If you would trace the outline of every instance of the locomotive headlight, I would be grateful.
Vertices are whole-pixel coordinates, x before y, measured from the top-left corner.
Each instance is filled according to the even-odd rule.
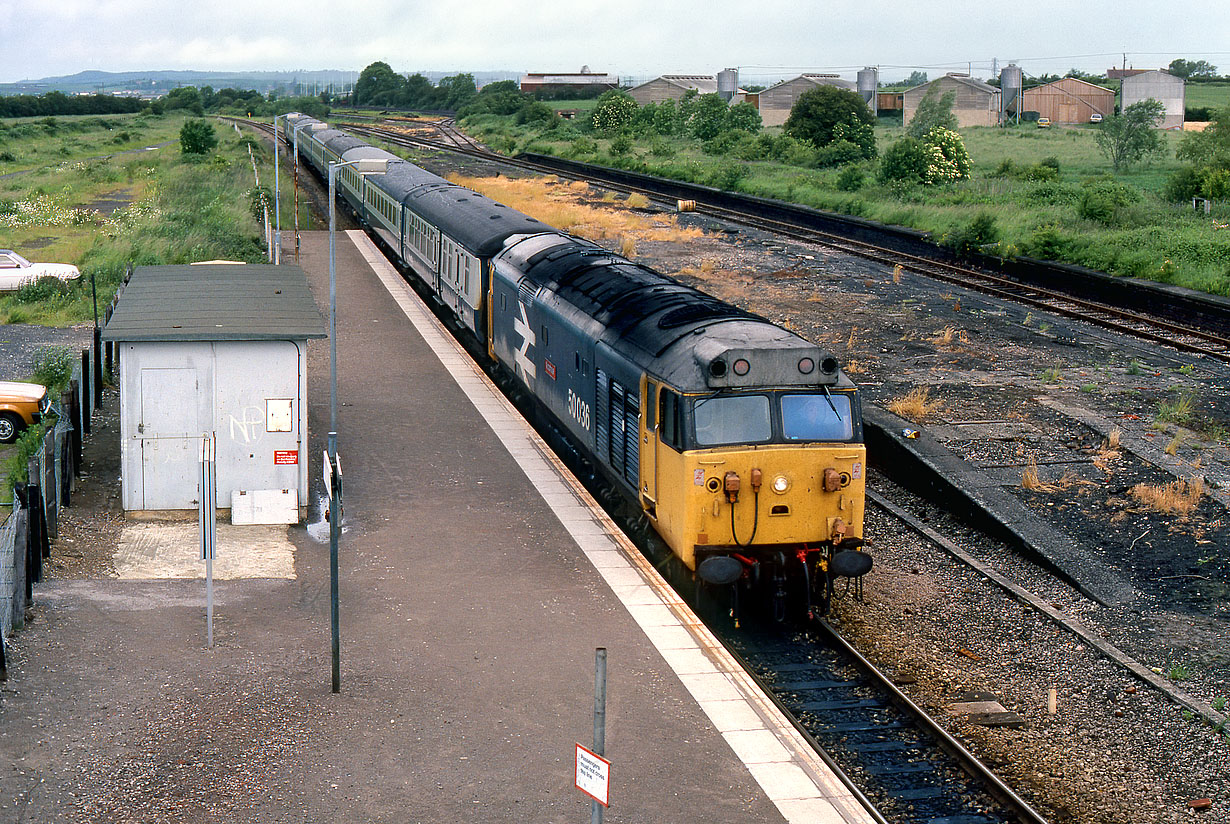
[[[736,375],[741,376],[747,375],[750,370],[750,363],[745,359],[740,358],[734,362],[733,369]]]
[[[783,494],[788,490],[790,485],[789,480],[785,475],[777,475],[772,482],[772,487],[773,491],[779,494]]]

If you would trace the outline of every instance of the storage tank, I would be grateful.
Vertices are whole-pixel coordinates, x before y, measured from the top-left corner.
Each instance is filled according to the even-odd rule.
[[[1001,101],[1001,123],[1005,122],[1009,116],[1015,115],[1019,121],[1022,99],[1023,75],[1021,68],[1014,64],[1008,64],[1000,73]]]
[[[726,103],[730,103],[737,93],[738,89],[738,68],[727,68],[717,74],[717,87],[718,93]]]
[[[877,114],[878,102],[878,69],[871,67],[867,67],[859,71],[857,77],[857,91],[867,104],[873,114]]]

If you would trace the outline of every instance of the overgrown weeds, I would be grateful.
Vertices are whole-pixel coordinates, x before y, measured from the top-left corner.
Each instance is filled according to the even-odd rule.
[[[1141,483],[1134,486],[1129,492],[1132,498],[1150,510],[1187,518],[1197,507],[1204,494],[1204,482],[1202,478],[1194,477],[1187,479],[1179,479],[1167,484],[1152,485]]]
[[[888,404],[888,409],[900,417],[916,422],[920,422],[944,409],[943,401],[930,398],[930,387],[916,387],[903,397],[892,400]]]

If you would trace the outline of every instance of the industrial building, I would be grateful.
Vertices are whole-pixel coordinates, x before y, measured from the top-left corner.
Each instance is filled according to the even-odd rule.
[[[1122,78],[1120,105],[1121,111],[1136,103],[1152,98],[1162,102],[1164,109],[1164,116],[1158,128],[1171,129],[1182,129],[1185,116],[1185,81],[1181,78],[1160,70],[1152,70]]]
[[[855,84],[834,74],[804,74],[790,80],[783,81],[758,93],[748,95],[749,101],[758,108],[764,127],[780,126],[785,123],[797,99],[806,92],[821,86],[831,86],[855,91]]]
[[[565,92],[583,92],[592,91],[596,95],[619,86],[619,78],[605,73],[591,72],[588,66],[583,66],[579,73],[528,73],[519,80],[520,90],[527,93],[542,92],[560,93]]]
[[[233,523],[293,523],[300,519],[308,494],[307,340],[328,336],[302,268],[284,265],[217,264],[137,267],[123,289],[102,338],[117,345],[120,377],[121,492],[124,511],[193,510],[199,500],[200,455],[204,437],[216,439],[216,491],[220,509],[231,508]]]
[[[664,75],[634,87],[629,91],[629,95],[640,105],[651,103],[658,103],[668,100],[680,100],[690,91],[695,91],[699,95],[718,93],[723,90],[719,88],[719,77],[710,75]],[[732,95],[726,99],[728,103],[738,103],[744,99],[744,93],[735,89]]]
[[[1051,83],[1025,90],[1022,95],[1021,111],[1035,112],[1041,117],[1048,117],[1053,124],[1071,124],[1088,123],[1095,113],[1107,119],[1114,114],[1115,98],[1114,90],[1073,78],[1064,78]]]
[[[996,126],[1000,121],[1001,101],[1000,90],[964,74],[951,73],[903,92],[903,122],[908,126],[925,94],[936,88],[941,96],[951,91],[956,93],[952,111],[960,127],[981,126]]]

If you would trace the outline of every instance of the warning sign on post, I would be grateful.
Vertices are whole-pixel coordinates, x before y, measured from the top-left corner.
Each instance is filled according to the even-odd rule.
[[[274,450],[274,461],[275,465],[294,465],[298,464],[298,450]]]
[[[576,787],[584,793],[600,803],[605,807],[609,807],[609,779],[611,762],[601,756],[594,753],[578,743],[576,747],[576,757],[575,780]]]

